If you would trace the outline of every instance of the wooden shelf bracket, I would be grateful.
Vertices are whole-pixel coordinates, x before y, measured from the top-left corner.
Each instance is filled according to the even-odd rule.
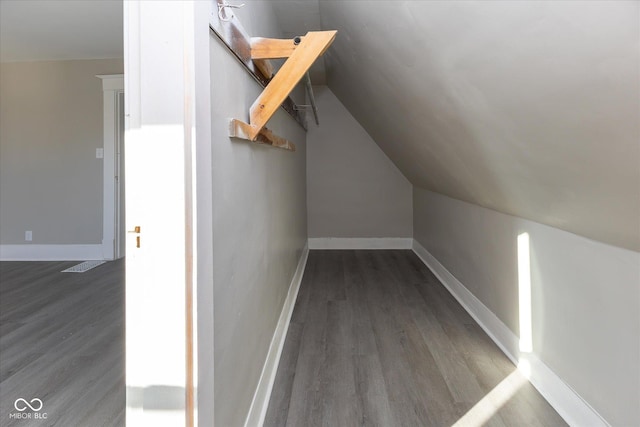
[[[315,61],[319,57],[326,51],[336,37],[337,31],[309,31],[305,36],[287,39],[251,38],[251,57],[258,68],[263,74],[270,73],[272,69],[267,60],[279,58],[288,58],[277,73],[276,73],[250,108],[249,115],[249,123],[235,119],[231,119],[229,127],[229,136],[248,140],[253,142],[270,145],[295,151],[295,145],[283,138],[279,137],[265,127],[266,124],[290,93],[304,76]]]

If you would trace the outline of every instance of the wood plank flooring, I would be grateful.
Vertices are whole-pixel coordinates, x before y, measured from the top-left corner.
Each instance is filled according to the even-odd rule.
[[[452,426],[458,422],[462,425],[519,426],[565,426],[565,422],[529,383],[513,381],[518,374],[514,366],[417,257],[412,251],[311,251],[287,336],[264,426]]]
[[[84,273],[60,273],[78,262],[0,262],[0,425],[5,427],[22,426],[124,426],[125,403],[124,312],[124,259],[104,264]],[[46,419],[34,419],[35,413],[27,409],[24,413],[31,416],[31,420],[10,418],[10,414],[19,412],[13,407],[17,398],[28,400],[39,398],[42,402],[42,409],[37,413],[41,417],[46,414]]]

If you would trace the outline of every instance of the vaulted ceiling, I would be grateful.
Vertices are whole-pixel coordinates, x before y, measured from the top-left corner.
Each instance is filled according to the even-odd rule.
[[[445,1],[271,0],[285,37],[316,29],[338,29],[340,34],[313,72],[314,83],[326,83],[383,150],[414,185],[495,210],[546,224],[620,247],[640,251],[640,2],[631,1]],[[122,57],[122,9],[120,1],[4,0],[0,2],[0,60],[17,60]]]
[[[614,245],[640,251],[640,3],[625,1],[516,1],[318,1],[318,11],[322,29],[338,29],[338,37],[325,56],[328,86],[414,185],[495,210],[525,218]],[[312,9],[313,0],[282,1],[281,22],[287,22],[296,8]]]

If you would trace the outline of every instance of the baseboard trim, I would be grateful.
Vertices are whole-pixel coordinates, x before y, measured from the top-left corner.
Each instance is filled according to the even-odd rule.
[[[291,318],[305,269],[309,251],[309,245],[305,244],[293,277],[273,336],[256,391],[244,425],[245,427],[262,426],[264,422],[269,402],[280,360],[287,334]]]
[[[574,426],[611,427],[608,423],[585,401],[536,355],[532,353],[520,354],[519,349],[519,339],[500,319],[475,296],[431,254],[417,241],[413,239],[413,250],[416,254],[463,307],[515,365],[521,367],[531,383],[565,420],[569,425]]]
[[[520,363],[525,360],[528,365],[527,369],[529,372],[528,379],[541,394],[567,422],[571,426],[611,427],[611,425],[574,390],[567,384],[541,360],[534,354],[528,354],[520,356]]]
[[[501,320],[474,295],[434,257],[418,242],[414,240],[413,245],[413,250],[423,262],[433,273],[463,307],[485,331],[490,337],[494,341],[513,363],[517,365],[519,353],[519,339]]]
[[[413,238],[337,238],[329,237],[327,238],[309,238],[309,249],[320,249],[322,250],[333,249],[412,249]]]
[[[103,249],[101,244],[87,245],[42,245],[24,244],[20,245],[17,244],[13,245],[0,245],[0,261],[75,261],[98,260],[103,260]]]

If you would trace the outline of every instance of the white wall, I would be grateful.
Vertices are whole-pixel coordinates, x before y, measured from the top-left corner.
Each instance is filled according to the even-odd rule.
[[[213,242],[212,253],[199,253],[199,263],[211,263],[213,286],[213,335],[215,424],[221,426],[238,426],[243,424],[248,413],[290,284],[307,239],[306,184],[306,134],[303,128],[280,108],[267,125],[276,133],[295,143],[298,151],[294,152],[228,138],[228,119],[233,118],[247,120],[249,108],[262,89],[215,36],[211,36],[209,44],[211,85],[211,164],[212,228]],[[280,37],[269,2],[251,1],[238,14],[246,30],[253,36]],[[210,285],[199,280],[200,294]],[[201,337],[200,345],[207,345],[208,337]],[[199,204],[207,195],[199,194]],[[210,406],[211,402],[201,402],[200,406]],[[211,360],[200,360],[202,366]],[[199,225],[202,231],[209,225]]]
[[[526,232],[530,237],[532,301],[533,352],[552,370],[613,426],[640,425],[640,296],[640,253],[593,241],[564,231],[453,199],[414,187],[414,238],[504,323],[515,333],[519,330],[517,236]]]
[[[345,238],[412,237],[412,186],[330,90],[327,86],[315,86],[314,93],[319,112],[320,127],[316,126],[311,117],[309,123],[307,162],[308,226],[309,238]]]
[[[98,74],[118,74],[123,72],[123,61],[119,59],[107,60],[90,60],[4,63],[0,65],[0,179],[0,245],[25,245],[25,230],[33,231],[32,245],[75,245],[102,244],[102,198],[103,184],[102,159],[96,159],[96,149],[103,146],[103,102],[102,81],[94,76]]]

